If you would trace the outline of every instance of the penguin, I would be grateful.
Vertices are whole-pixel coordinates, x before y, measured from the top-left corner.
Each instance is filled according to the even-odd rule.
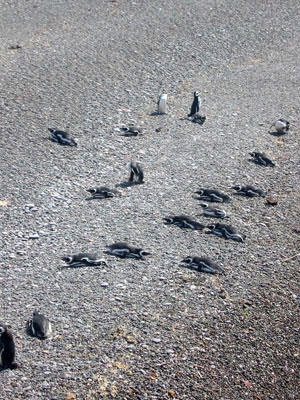
[[[249,160],[252,161],[257,164],[265,166],[268,166],[275,167],[275,165],[264,153],[256,152],[252,152],[248,154],[254,158]]]
[[[130,125],[127,127],[121,127],[120,129],[125,132],[124,135],[125,136],[137,136],[143,132],[142,128],[138,127],[134,125]]]
[[[248,197],[265,197],[265,193],[263,190],[254,188],[254,187],[250,185],[242,186],[236,185],[231,188],[237,191],[236,195],[242,195]]]
[[[68,264],[64,267],[67,267],[72,268],[90,266],[94,266],[107,265],[104,259],[97,259],[97,255],[88,253],[79,253],[79,254],[67,256],[60,258]]]
[[[107,187],[104,186],[100,187],[87,189],[87,192],[91,193],[91,197],[89,198],[87,198],[87,200],[96,199],[100,199],[111,198],[120,195],[120,192],[114,189],[111,189]]]
[[[212,274],[223,274],[224,272],[222,268],[208,258],[204,257],[193,257],[189,256],[184,259],[180,262],[187,264],[190,268],[197,270],[197,271]]]
[[[152,254],[140,248],[134,247],[123,242],[119,242],[108,246],[108,253],[122,258],[130,258],[143,259],[144,256]]]
[[[159,96],[158,103],[157,102],[158,106],[158,114],[166,114],[166,105],[168,96],[167,94],[163,94]]]
[[[199,97],[199,95],[197,91],[195,91],[194,94],[194,99],[191,107],[190,114],[188,114],[188,117],[192,117],[193,116],[197,113],[198,113],[200,109],[201,101]]]
[[[246,237],[244,234],[238,234],[236,229],[232,226],[218,223],[214,224],[207,225],[207,228],[211,230],[210,231],[206,233],[209,233],[217,235],[217,236],[222,237],[226,239],[229,239],[243,243]]]
[[[222,218],[228,218],[226,211],[221,209],[216,208],[212,208],[207,205],[209,204],[204,203],[202,203],[200,204],[203,209],[203,215],[206,217],[212,217],[224,219]]]
[[[133,162],[128,163],[128,167],[130,170],[130,175],[128,181],[134,183],[139,184],[143,184],[144,182],[144,175],[143,170],[140,164],[132,161]]]
[[[33,318],[28,321],[28,327],[29,331],[32,335],[37,337],[41,339],[45,339],[50,337],[52,332],[52,327],[50,321],[43,315],[36,310],[33,313],[32,317]]]
[[[223,203],[228,202],[230,201],[230,197],[227,195],[223,193],[218,190],[212,189],[206,189],[202,188],[195,192],[197,194],[200,196],[195,198],[199,200],[204,200],[212,202],[221,202]]]
[[[18,365],[14,362],[15,358],[15,346],[13,336],[11,332],[8,328],[7,326],[2,323],[0,323],[0,368],[3,369],[9,368],[10,369],[14,369],[18,367]]]
[[[70,138],[68,133],[64,131],[57,130],[53,128],[48,128],[48,129],[50,132],[50,140],[51,140],[58,143],[62,145],[68,145],[66,146],[76,147],[77,145],[77,143],[71,138]]]
[[[290,125],[289,121],[288,121],[284,119],[278,119],[278,120],[274,122],[271,126],[269,130],[269,134],[272,127],[274,127],[277,133],[282,134],[286,134],[289,130]]]
[[[186,228],[194,230],[202,230],[205,226],[195,221],[193,221],[190,217],[183,215],[179,215],[181,216],[171,216],[163,218],[165,220],[165,224],[167,225],[171,225],[172,224],[177,226],[181,228]]]

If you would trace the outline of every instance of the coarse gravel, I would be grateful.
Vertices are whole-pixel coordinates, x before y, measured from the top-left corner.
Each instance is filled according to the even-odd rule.
[[[299,78],[300,6],[296,0],[173,0],[166,2],[155,0],[52,0],[2,0],[1,5],[0,34],[0,191],[0,289],[0,320],[11,326],[16,345],[16,359],[19,369],[0,371],[0,399],[91,400],[95,399],[180,400],[244,400],[299,400],[299,293],[300,227]],[[192,194],[201,187],[217,188],[232,197],[223,207],[231,217],[225,221],[247,236],[243,244],[203,233],[164,225],[163,216],[187,214],[205,225],[215,220],[202,217],[203,210]],[[118,187],[128,179],[127,162],[137,160],[144,166],[145,184],[119,188],[123,195],[112,199],[87,201],[87,188],[99,186]],[[53,338],[42,341],[26,335],[26,322],[37,307],[50,319],[54,329]],[[225,275],[212,276],[187,269],[179,262],[188,255],[208,256],[225,269]],[[152,252],[143,260],[119,259],[105,253],[107,245],[123,240]],[[96,253],[107,261],[107,266],[65,269],[60,257],[80,252]],[[233,195],[233,184],[250,184],[265,190],[278,199],[278,206],[267,206],[264,198],[246,198]],[[195,90],[199,91],[206,122],[201,126],[186,120]],[[77,148],[61,146],[49,140],[48,127],[67,130],[78,143]],[[277,117],[290,120],[291,128],[286,136],[274,136],[267,132]],[[251,150],[265,152],[275,163],[274,169],[260,166],[248,161]],[[123,137],[119,128],[131,121],[143,127],[143,133],[135,137]],[[155,115],[157,98],[160,93],[168,93],[168,114]]]

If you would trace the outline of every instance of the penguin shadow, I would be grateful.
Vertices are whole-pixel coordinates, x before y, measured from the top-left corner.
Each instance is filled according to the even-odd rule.
[[[187,121],[191,122],[195,124],[202,125],[204,124],[206,120],[206,116],[202,116],[199,114],[198,114],[191,116],[189,115],[185,117],[180,118],[179,120],[183,121]]]
[[[144,184],[144,182],[127,181],[125,181],[120,183],[116,185],[115,186],[115,187],[122,188],[127,188],[135,186],[138,186]]]
[[[287,134],[286,133],[286,132],[270,131],[268,131],[269,134],[275,137],[281,137]]]
[[[122,133],[118,136],[127,137],[135,137],[140,136],[143,134],[141,133],[136,133],[128,132],[124,132],[126,133]]]
[[[166,113],[161,113],[157,111],[155,111],[153,112],[148,115],[153,116],[155,117],[156,116],[163,116],[168,114]]]
[[[197,274],[204,276],[212,276],[210,277],[216,276],[214,277],[221,275],[226,275],[225,271],[222,269],[219,270],[215,272],[212,272],[200,271],[188,265],[183,265],[185,266],[181,266],[182,268],[195,272]]]

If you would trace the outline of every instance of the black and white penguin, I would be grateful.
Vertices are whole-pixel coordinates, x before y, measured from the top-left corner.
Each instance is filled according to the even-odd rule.
[[[158,103],[157,102],[158,108],[158,114],[166,114],[167,104],[167,100],[168,96],[167,94],[163,94],[159,96]]]
[[[236,185],[231,188],[237,191],[236,195],[242,195],[248,197],[265,197],[265,193],[263,190],[252,187],[254,186],[248,185],[244,186]]]
[[[0,323],[0,368],[3,369],[10,368],[8,369],[13,369],[17,368],[17,364],[14,362],[15,358],[15,346],[13,336],[11,332],[7,327],[7,326],[2,323]]]
[[[28,322],[28,327],[30,334],[37,337],[41,339],[45,339],[50,337],[52,333],[52,327],[50,321],[43,315],[36,310],[33,313],[32,317]]]
[[[213,208],[208,206],[208,204],[204,203],[202,203],[200,204],[203,209],[203,215],[206,217],[211,217],[224,219],[222,218],[228,218],[226,211],[218,208]]]
[[[214,224],[207,225],[207,228],[211,230],[208,233],[214,234],[220,237],[222,237],[226,239],[229,239],[243,243],[246,237],[244,234],[238,234],[236,229],[232,226],[218,223]]]
[[[134,183],[139,184],[143,184],[144,182],[144,173],[140,163],[131,161],[133,162],[128,163],[128,167],[130,171],[130,175],[128,181]]]
[[[86,200],[96,199],[100,199],[111,198],[120,195],[120,193],[119,191],[115,189],[111,189],[107,187],[104,186],[96,188],[91,188],[87,190],[91,195],[91,197]]]
[[[264,153],[256,152],[252,152],[248,154],[253,158],[249,160],[252,161],[257,164],[265,166],[268,166],[275,167],[275,165]]]
[[[290,125],[289,121],[288,121],[284,119],[278,119],[278,120],[274,122],[271,126],[269,132],[273,126],[274,127],[277,133],[280,134],[286,134],[289,130]]]
[[[171,225],[172,224],[177,226],[181,228],[186,228],[194,230],[202,230],[205,226],[195,221],[193,221],[190,217],[183,215],[179,215],[181,216],[171,216],[163,218],[165,220],[165,224],[167,225]]]
[[[195,192],[195,193],[199,195],[200,196],[195,198],[199,200],[204,200],[212,202],[221,202],[223,203],[228,202],[230,201],[230,197],[227,195],[223,193],[218,190],[212,189],[206,189],[202,188]]]
[[[196,270],[200,272],[203,272],[211,274],[220,274],[224,273],[223,269],[214,262],[209,259],[210,258],[202,257],[193,257],[189,256],[180,262],[187,264],[187,266],[191,268]]]
[[[77,143],[71,138],[70,138],[68,133],[64,131],[57,130],[53,128],[48,128],[48,129],[50,132],[50,140],[51,140],[58,143],[62,145],[68,145],[66,146],[76,147],[77,145]]]
[[[121,127],[120,129],[125,132],[124,135],[125,136],[137,136],[143,132],[142,128],[138,127],[134,125],[130,125],[127,127]]]
[[[129,245],[123,242],[119,242],[108,246],[108,253],[122,258],[130,258],[143,259],[144,256],[152,254],[140,248],[139,248]]]
[[[77,267],[94,266],[107,265],[104,259],[99,259],[96,254],[84,253],[79,253],[79,254],[67,256],[62,257],[62,260],[66,262],[68,264],[64,267],[71,267],[75,268]]]
[[[190,114],[188,114],[188,117],[192,117],[193,116],[197,113],[198,113],[200,109],[201,101],[199,97],[199,95],[197,91],[195,91],[194,94],[194,99],[191,107]]]

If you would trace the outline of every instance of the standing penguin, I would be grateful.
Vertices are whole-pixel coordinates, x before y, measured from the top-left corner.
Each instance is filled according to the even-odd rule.
[[[166,105],[168,96],[167,94],[163,94],[159,96],[158,103],[157,102],[158,106],[158,114],[165,114],[166,112]]]
[[[45,339],[49,337],[51,335],[52,331],[52,327],[50,322],[45,316],[41,314],[37,311],[34,311],[33,314],[32,318],[28,323],[28,327],[32,335],[37,337],[41,339]]]
[[[0,323],[0,368],[4,369],[6,368],[13,369],[17,368],[17,364],[14,362],[15,356],[15,346],[12,334],[4,324]]]
[[[191,108],[190,115],[189,113],[188,117],[192,117],[193,116],[197,113],[198,113],[200,108],[201,102],[199,96],[199,94],[196,90],[194,93],[194,99]]]
[[[131,182],[138,184],[143,184],[144,182],[144,175],[143,170],[140,164],[136,162],[132,161],[133,162],[128,163],[128,167],[130,170],[130,175],[128,181]]]

